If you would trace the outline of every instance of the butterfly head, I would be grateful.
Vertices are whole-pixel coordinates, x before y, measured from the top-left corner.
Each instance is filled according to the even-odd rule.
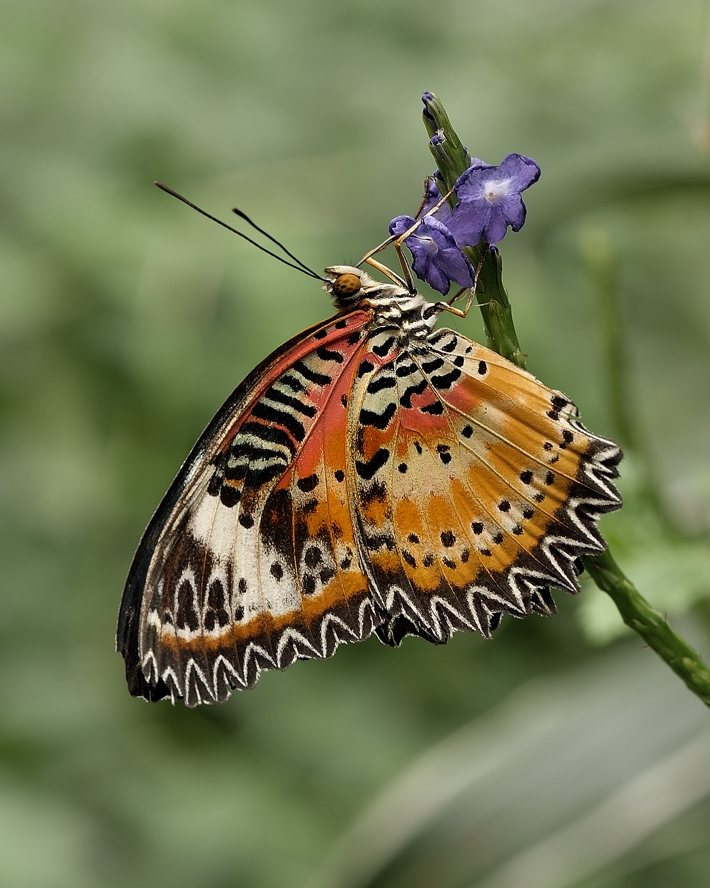
[[[381,282],[374,279],[365,272],[354,266],[331,266],[325,269],[326,276],[324,285],[324,289],[331,294],[338,309],[349,309],[365,298],[381,296],[392,291],[408,295],[406,290],[391,284]]]
[[[376,282],[359,269],[353,266],[332,266],[325,269],[326,277],[324,287],[332,296],[338,308],[351,307],[361,299],[366,288]]]

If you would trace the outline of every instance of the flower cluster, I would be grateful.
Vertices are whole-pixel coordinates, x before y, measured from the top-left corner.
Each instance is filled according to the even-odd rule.
[[[399,216],[390,222],[389,233],[398,237],[413,229],[404,242],[413,255],[413,273],[445,296],[453,281],[464,288],[474,284],[474,270],[460,248],[481,243],[494,244],[503,239],[509,226],[515,231],[519,231],[525,221],[526,209],[520,193],[539,179],[540,169],[530,158],[517,154],[508,154],[497,167],[472,157],[469,168],[455,181],[454,192],[458,201],[453,210],[444,200],[436,183],[437,173],[429,180],[424,205],[417,220],[408,216]]]

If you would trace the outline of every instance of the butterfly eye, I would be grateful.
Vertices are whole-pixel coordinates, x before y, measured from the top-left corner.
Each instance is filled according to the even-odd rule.
[[[360,291],[362,284],[360,278],[354,273],[349,272],[338,275],[332,283],[332,293],[336,298],[349,300]]]

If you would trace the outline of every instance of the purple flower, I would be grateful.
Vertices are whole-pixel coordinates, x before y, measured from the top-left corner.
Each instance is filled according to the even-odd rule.
[[[537,164],[529,158],[518,154],[508,154],[497,168],[476,158],[472,159],[470,168],[459,177],[454,188],[459,201],[447,223],[459,246],[474,246],[482,239],[488,243],[498,243],[505,235],[509,224],[515,232],[521,228],[525,220],[526,210],[520,193],[540,178],[540,170]]]
[[[458,247],[451,233],[445,225],[429,215],[421,219],[419,226],[404,242],[414,257],[412,267],[416,276],[444,295],[448,293],[452,281],[463,287],[471,287],[474,283],[474,269]],[[390,234],[401,236],[414,225],[416,220],[409,216],[398,216],[389,225]]]
[[[425,202],[422,208],[420,215],[425,216],[441,201],[442,195],[434,177],[436,176],[437,170],[434,175],[427,180],[425,196]],[[445,224],[450,216],[452,211],[448,202],[444,202],[435,215],[436,220]]]

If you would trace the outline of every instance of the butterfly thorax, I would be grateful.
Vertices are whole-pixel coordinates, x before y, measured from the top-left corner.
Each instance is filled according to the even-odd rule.
[[[336,307],[343,312],[361,308],[372,310],[371,328],[395,328],[400,346],[406,343],[414,344],[418,340],[423,341],[431,332],[442,309],[438,304],[430,303],[418,293],[392,283],[377,281],[358,268],[350,266],[333,266],[326,269],[327,279],[324,287],[333,297]]]

